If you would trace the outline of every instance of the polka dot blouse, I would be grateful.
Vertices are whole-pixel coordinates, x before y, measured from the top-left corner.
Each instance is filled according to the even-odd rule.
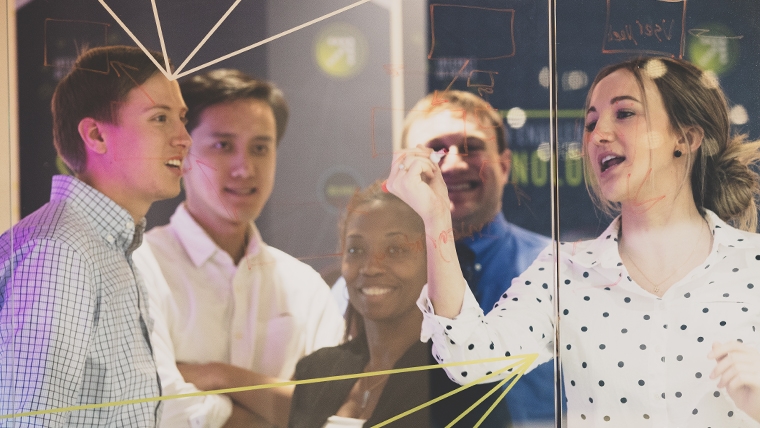
[[[672,287],[660,298],[644,290],[631,279],[619,256],[617,245],[619,217],[596,240],[561,245],[559,320],[560,351],[567,401],[569,427],[760,427],[757,423],[736,407],[724,389],[717,389],[717,379],[708,379],[716,363],[706,357],[713,343],[737,340],[760,349],[760,338],[756,329],[760,324],[760,236],[731,228],[708,210],[707,219],[714,237],[712,250],[705,261]],[[424,314],[423,341],[432,336],[434,357],[440,362],[462,361],[539,352],[537,364],[553,358],[555,318],[553,306],[553,257],[549,246],[526,272],[514,280],[509,290],[485,317],[468,287],[461,313],[453,320],[436,316],[424,290],[418,303]],[[447,369],[451,379],[465,384],[507,364],[457,366]]]

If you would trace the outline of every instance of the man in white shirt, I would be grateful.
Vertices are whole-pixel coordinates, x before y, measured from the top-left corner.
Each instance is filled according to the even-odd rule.
[[[186,201],[177,208],[168,225],[151,230],[145,237],[150,246],[143,246],[134,256],[151,294],[150,311],[156,322],[152,338],[164,395],[272,383],[290,379],[300,358],[322,347],[338,345],[344,330],[344,323],[326,285],[317,272],[294,258],[264,243],[254,223],[272,192],[275,174],[277,146],[285,129],[289,110],[281,92],[269,83],[255,80],[236,70],[216,70],[183,82],[180,86],[188,106],[187,127],[194,141],[185,176]],[[287,426],[292,386],[272,389],[166,400],[161,425],[167,427]]]

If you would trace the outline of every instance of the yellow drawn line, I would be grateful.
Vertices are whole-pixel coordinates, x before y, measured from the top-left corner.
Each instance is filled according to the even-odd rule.
[[[465,365],[488,363],[518,359],[520,362],[514,363],[487,377],[494,376],[515,366],[522,366],[529,367],[539,354],[524,354],[507,357],[503,357],[448,363],[413,367],[380,371],[300,380],[222,389],[165,396],[141,398],[102,403],[91,404],[41,410],[12,414],[0,415],[0,420],[56,413],[124,405],[136,404],[199,396],[213,395],[271,388],[276,387],[352,379],[356,379],[366,377],[404,373]],[[469,385],[483,380],[479,379]],[[404,415],[411,413],[410,411],[403,414]]]
[[[513,377],[514,377],[513,381],[502,393],[497,400],[495,400],[486,412],[482,416],[473,428],[479,427],[486,418],[493,411],[496,406],[519,379],[522,375],[528,369],[535,359],[535,357],[523,362],[522,363],[519,368],[512,374],[501,381],[486,394],[473,404],[448,425],[444,428],[450,428],[476,407],[500,388]],[[536,356],[538,354],[531,354]]]
[[[523,371],[527,369],[537,357],[537,354],[528,354],[524,355],[519,355],[516,357],[523,357],[524,361],[513,363],[497,371],[482,377],[440,396],[371,427],[372,428],[379,428],[389,424],[408,415],[431,405],[448,397],[498,375],[519,365],[519,369],[499,383],[475,403],[467,409],[448,425],[445,428],[449,428],[464,417],[483,401],[486,399],[511,378],[518,374],[521,376]],[[487,412],[482,419],[488,416],[497,403],[495,403]],[[450,365],[470,364],[475,362],[468,362],[466,363],[454,363]],[[510,357],[504,357],[503,360]]]
[[[522,376],[526,372],[533,360],[523,366],[517,373],[514,379],[510,384],[500,395],[492,404],[485,414],[481,418],[477,423],[474,428],[478,428],[488,415],[493,411],[497,404],[501,402],[504,398],[506,394],[510,391],[515,384]],[[488,393],[489,395],[493,393],[498,388],[504,385],[510,378],[506,378],[502,381]]]

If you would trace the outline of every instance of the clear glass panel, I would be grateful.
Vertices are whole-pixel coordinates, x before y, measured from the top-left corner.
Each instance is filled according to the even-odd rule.
[[[493,182],[479,204],[500,204],[506,220],[494,230],[508,229],[495,246],[496,260],[472,265],[483,277],[481,306],[490,309],[515,275],[525,268],[551,235],[551,156],[548,4],[543,2],[384,0],[253,1],[243,2],[164,1],[143,3],[33,0],[18,3],[18,55],[20,115],[21,215],[29,215],[49,200],[51,176],[68,172],[51,145],[50,99],[56,85],[72,65],[78,53],[95,46],[139,43],[152,50],[166,49],[181,79],[220,67],[235,68],[274,82],[282,89],[290,107],[289,125],[277,150],[277,171],[274,190],[256,223],[264,241],[316,269],[330,286],[341,276],[341,252],[338,221],[353,193],[388,175],[393,152],[402,146],[403,119],[418,101],[430,92],[465,91],[490,104],[504,124],[511,157],[502,167],[497,157],[470,165],[464,186],[481,187],[495,174],[505,174],[509,182],[503,189]],[[520,380],[507,396],[514,424],[541,420],[553,425],[555,376],[552,364],[548,363]],[[277,320],[262,324],[260,335],[280,360],[247,368],[288,380],[293,374],[293,364],[304,351],[301,344],[279,350],[266,334],[288,324]],[[424,384],[438,391],[455,388],[439,374],[437,378],[416,374],[398,374],[397,384],[411,393],[407,404],[429,400]],[[482,394],[480,389],[450,397],[434,410],[442,426]],[[491,238],[485,230],[497,210],[477,222],[461,217],[453,219],[463,238],[483,242]],[[174,199],[155,203],[147,216],[149,228],[165,224],[184,197],[184,193]],[[480,117],[486,108],[476,107],[477,130],[492,136],[495,127]],[[565,179],[571,188],[582,188],[576,158]],[[483,426],[504,426],[504,407],[500,406]],[[190,157],[191,174],[210,170],[200,158]],[[369,377],[358,397],[372,397],[375,380]],[[430,353],[426,351],[404,364],[427,364]],[[498,152],[496,137],[481,142],[487,152]],[[477,420],[472,415],[456,426],[472,426]],[[184,353],[190,363],[208,360]],[[308,376],[336,374],[320,369]],[[178,359],[184,344],[174,343]],[[409,408],[392,408],[388,416]],[[348,372],[363,372],[363,363]],[[345,304],[345,291],[336,296]],[[191,324],[177,318],[177,325]],[[485,414],[483,405],[474,413]],[[501,274],[501,265],[511,273]],[[505,251],[510,259],[499,259]],[[462,159],[470,155],[465,147]]]
[[[552,155],[556,154],[560,240],[569,248],[594,252],[583,242],[600,236],[612,219],[595,208],[588,195],[583,170],[584,102],[599,68],[640,54],[682,57],[713,73],[728,96],[732,131],[759,137],[760,85],[757,81],[760,4],[752,0],[733,0],[720,3],[676,1],[556,0],[556,64],[550,64],[549,2],[522,1],[324,0],[304,2],[295,0],[234,2],[168,1],[155,3],[161,31],[150,3],[31,0],[17,2],[20,189],[20,216],[29,215],[49,200],[52,175],[66,172],[52,145],[51,95],[79,52],[97,46],[140,43],[160,52],[163,44],[182,78],[222,67],[237,68],[259,78],[271,80],[282,89],[290,107],[290,120],[278,150],[274,191],[255,222],[265,242],[314,268],[330,286],[342,276],[339,222],[353,193],[388,175],[393,152],[403,146],[403,119],[426,94],[439,92],[432,104],[443,104],[447,91],[462,90],[488,102],[503,120],[511,156],[505,190],[495,198],[509,224],[550,238],[552,231]],[[667,299],[627,290],[616,278],[597,279],[593,254],[559,276],[556,286],[571,291],[558,296],[563,321],[558,334],[570,404],[567,425],[635,420],[659,426],[666,408],[680,413],[689,393],[658,384],[679,354],[662,326],[679,321],[667,321]],[[520,379],[506,398],[514,426],[553,416],[557,401],[563,401],[551,361]],[[272,364],[246,367],[277,378],[291,379],[296,360],[305,353],[302,344],[272,352]],[[373,390],[385,388],[382,377],[362,379],[351,394],[351,383],[331,387],[362,405],[378,399]],[[473,278],[493,282],[493,265],[516,276],[530,260],[482,262],[476,250]],[[386,382],[413,396],[395,414],[424,398],[411,385],[442,381],[415,374],[398,374]],[[185,195],[155,204],[148,215],[148,228],[166,224]],[[462,242],[488,241],[481,223],[455,218]],[[280,337],[297,328],[280,319],[262,322],[259,333],[269,348],[276,349],[267,333]],[[618,374],[636,364],[607,355],[621,352],[651,362],[654,372]],[[483,393],[479,391],[446,399],[434,412],[450,411]],[[490,298],[483,283],[476,295],[488,310],[506,287],[502,276]],[[458,185],[479,187],[495,164],[478,163],[479,173]],[[629,343],[633,334],[655,338],[653,343]],[[406,365],[428,364],[424,350]],[[308,377],[337,374],[318,366]],[[652,397],[635,396],[640,380]],[[631,326],[621,324],[615,310],[631,317]],[[353,366],[347,373],[364,372],[364,359]],[[552,107],[549,89],[554,82],[558,103]],[[265,406],[261,413],[282,414],[282,408]],[[615,244],[605,250],[605,257],[617,258]],[[245,395],[232,395],[234,402],[245,408]],[[502,426],[495,415],[482,426]],[[334,296],[346,305],[345,288]],[[492,130],[481,122],[476,129],[487,134]],[[708,348],[700,348],[687,355],[707,354]],[[509,248],[526,255],[519,242]],[[556,119],[556,142],[552,133],[552,117]],[[198,157],[196,174],[205,167]],[[496,140],[482,141],[487,150]],[[531,396],[525,388],[545,393]],[[619,383],[630,381],[637,384],[630,388]],[[370,353],[359,343],[360,355]],[[420,249],[415,240],[407,249]],[[233,382],[218,387],[241,386]]]
[[[660,56],[687,59],[708,72],[701,82],[719,82],[728,99],[732,133],[747,133],[752,140],[758,137],[758,83],[753,77],[758,67],[758,31],[755,22],[760,4],[751,1],[703,2],[557,0],[557,48],[560,240],[566,242],[560,277],[560,345],[568,403],[567,426],[595,426],[606,423],[623,426],[707,425],[722,426],[734,424],[730,418],[740,413],[721,401],[727,394],[701,373],[712,371],[715,361],[705,359],[713,341],[727,340],[735,334],[741,336],[742,326],[711,337],[714,319],[706,315],[720,310],[709,304],[711,292],[726,299],[740,279],[728,284],[715,279],[725,267],[705,259],[710,247],[698,232],[671,244],[668,261],[677,261],[662,271],[642,254],[659,254],[656,235],[635,243],[612,230],[604,232],[613,219],[594,207],[584,187],[580,160],[585,122],[596,126],[588,154],[593,162],[607,161],[596,156],[625,154],[627,161],[620,164],[614,159],[598,166],[605,171],[605,190],[612,193],[614,182],[622,185],[619,196],[632,208],[623,217],[631,223],[654,218],[654,213],[675,212],[672,196],[680,188],[689,189],[683,175],[663,186],[670,179],[657,164],[663,158],[643,132],[646,123],[656,132],[662,119],[676,113],[684,118],[695,107],[677,108],[667,115],[647,91],[648,122],[640,122],[639,135],[624,127],[642,113],[641,104],[619,101],[601,113],[614,94],[641,97],[638,86],[626,87],[618,81],[615,94],[601,92],[588,121],[584,120],[586,96],[597,72],[604,66],[640,56]],[[669,105],[688,96],[701,97],[698,82],[664,98]],[[654,62],[642,63],[642,75],[665,80],[667,72]],[[670,236],[678,225],[687,224],[683,215],[661,227],[661,236]],[[676,159],[676,138],[666,137],[667,159]],[[633,166],[645,164],[651,162],[646,181],[636,177]]]

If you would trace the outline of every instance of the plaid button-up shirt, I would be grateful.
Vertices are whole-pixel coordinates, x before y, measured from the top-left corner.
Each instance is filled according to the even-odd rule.
[[[103,194],[73,177],[57,176],[53,178],[51,201],[0,236],[0,416],[72,406],[160,396],[160,391],[149,336],[151,327],[144,286],[132,266],[131,253],[141,244],[145,221],[136,225],[129,213]],[[157,402],[143,403],[12,418],[0,418],[0,427],[52,427],[65,426],[88,427],[151,427],[156,425],[160,407]]]

